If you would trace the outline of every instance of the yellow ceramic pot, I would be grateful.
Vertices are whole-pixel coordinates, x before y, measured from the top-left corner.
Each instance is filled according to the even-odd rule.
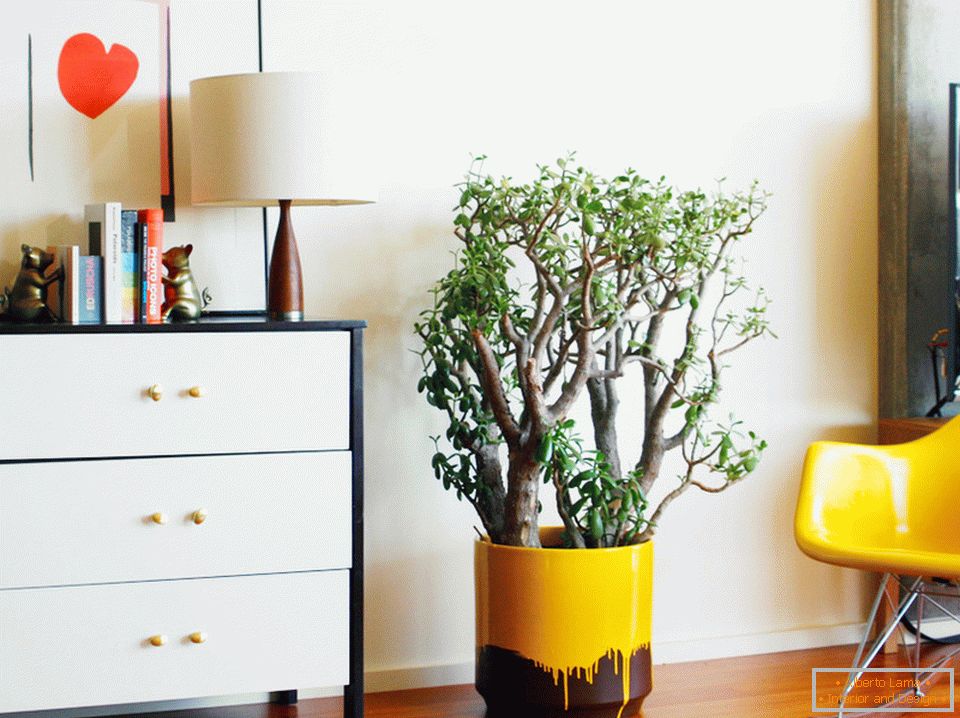
[[[651,689],[650,649],[653,553],[652,543],[606,549],[559,549],[561,528],[545,528],[541,532],[542,549],[517,548],[478,541],[475,547],[477,654],[476,687],[486,701],[490,718],[619,718],[636,714]]]

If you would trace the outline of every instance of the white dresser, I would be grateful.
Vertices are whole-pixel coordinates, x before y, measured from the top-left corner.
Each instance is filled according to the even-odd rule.
[[[0,712],[12,712],[270,692],[289,702],[297,689],[344,685],[346,717],[362,717],[362,322],[275,323],[250,318],[161,326],[0,326]]]

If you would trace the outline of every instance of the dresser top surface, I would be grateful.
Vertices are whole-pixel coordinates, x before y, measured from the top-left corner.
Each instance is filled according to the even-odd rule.
[[[331,319],[310,318],[300,321],[275,321],[261,315],[219,315],[202,318],[194,322],[155,324],[19,324],[0,320],[0,335],[45,334],[113,334],[217,332],[298,331],[340,331],[366,328],[365,320]]]

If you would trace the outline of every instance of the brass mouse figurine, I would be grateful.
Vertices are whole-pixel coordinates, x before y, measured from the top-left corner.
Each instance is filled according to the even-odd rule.
[[[5,317],[15,322],[28,323],[56,323],[57,318],[47,305],[47,294],[49,286],[62,279],[62,269],[48,277],[44,274],[55,259],[54,255],[41,249],[24,244],[21,248],[23,255],[21,266],[12,289],[4,289],[3,303],[6,307]]]
[[[193,250],[193,244],[183,246],[173,247],[163,253],[162,262],[167,271],[162,279],[164,287],[164,302],[162,308],[162,317],[164,321],[192,321],[200,318],[202,310],[210,301],[208,294],[199,290],[189,264],[189,257]]]

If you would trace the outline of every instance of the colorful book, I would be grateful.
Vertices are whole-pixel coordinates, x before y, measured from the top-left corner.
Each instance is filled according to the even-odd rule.
[[[62,272],[61,279],[48,288],[48,306],[60,322],[75,324],[79,323],[79,246],[47,246],[46,251],[54,256],[54,261],[45,274],[49,276]]]
[[[142,304],[141,315],[144,322],[149,324],[162,323],[163,286],[162,281],[163,223],[163,211],[159,209],[139,210],[138,219],[141,226],[142,272],[141,282],[142,288],[141,300]]]
[[[97,324],[102,322],[102,258],[98,256],[79,256],[79,324]]]
[[[138,320],[139,323],[146,323],[146,310],[147,306],[146,295],[146,285],[147,269],[146,265],[148,236],[147,225],[138,221],[136,226],[138,269],[138,300],[137,304]]]
[[[122,210],[120,226],[120,253],[121,305],[121,322],[126,323],[133,323],[137,321],[137,301],[139,292],[138,275],[138,253],[136,229],[138,214],[136,210]]]
[[[121,204],[116,202],[85,205],[85,221],[88,227],[89,255],[99,256],[103,258],[103,292],[102,305],[104,322],[109,323],[118,323],[122,321],[121,235]]]

